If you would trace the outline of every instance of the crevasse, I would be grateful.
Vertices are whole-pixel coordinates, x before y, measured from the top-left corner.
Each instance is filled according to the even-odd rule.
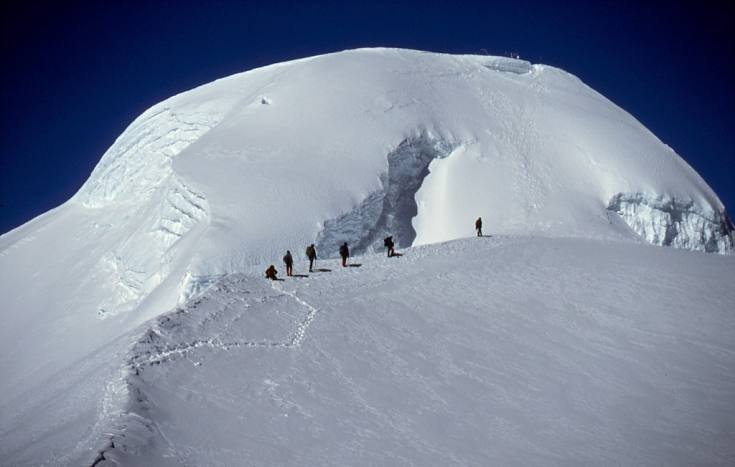
[[[342,242],[348,242],[353,253],[362,253],[366,251],[381,250],[383,246],[383,238],[388,235],[392,235],[398,247],[410,247],[417,235],[410,221],[418,214],[415,195],[429,172],[428,167],[433,159],[447,157],[452,151],[454,145],[427,132],[422,132],[417,136],[405,139],[392,151],[387,155],[388,169],[380,177],[382,188],[372,193],[359,205],[351,211],[336,218],[325,221],[316,241],[318,250],[326,252],[336,252]]]

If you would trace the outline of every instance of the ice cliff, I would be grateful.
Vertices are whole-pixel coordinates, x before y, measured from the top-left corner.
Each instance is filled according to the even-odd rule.
[[[691,199],[684,200],[660,195],[654,196],[643,193],[621,193],[613,197],[608,209],[620,215],[630,228],[642,238],[651,244],[711,252],[731,253],[735,245],[733,235],[735,228],[731,220],[725,212],[715,210],[710,207],[698,205]]]

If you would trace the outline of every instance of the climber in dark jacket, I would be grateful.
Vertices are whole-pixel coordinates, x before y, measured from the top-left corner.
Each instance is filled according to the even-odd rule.
[[[482,231],[482,220],[479,216],[475,223],[475,227],[477,232],[477,236],[480,237],[482,237],[483,236]]]
[[[349,258],[349,250],[347,242],[345,242],[340,246],[339,251],[342,261],[342,266],[345,267],[347,266],[347,258]]]
[[[293,258],[290,251],[288,249],[286,254],[283,258],[284,264],[285,262],[287,276],[292,276],[293,274]]]
[[[306,255],[309,260],[309,272],[313,272],[313,266],[314,262],[317,258],[316,250],[314,244],[312,244],[306,248]]]
[[[387,257],[391,257],[395,255],[395,245],[393,241],[392,236],[389,236],[384,239],[384,245],[387,249]]]

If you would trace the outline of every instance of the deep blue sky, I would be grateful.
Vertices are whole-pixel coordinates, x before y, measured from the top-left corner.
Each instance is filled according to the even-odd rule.
[[[64,202],[82,185],[103,153],[134,118],[150,106],[174,94],[227,75],[276,62],[350,48],[373,46],[392,46],[443,52],[503,54],[514,50],[530,61],[558,66],[574,74],[633,115],[680,154],[707,180],[730,210],[735,209],[735,95],[734,51],[735,9],[732,2],[716,2],[704,7],[698,2],[656,2],[659,6],[624,5],[620,1],[475,2],[446,1],[402,2],[288,2],[273,0],[259,2],[187,1],[153,2],[59,2],[54,6],[31,1],[0,6],[2,61],[2,136],[0,154],[0,232],[7,231]]]

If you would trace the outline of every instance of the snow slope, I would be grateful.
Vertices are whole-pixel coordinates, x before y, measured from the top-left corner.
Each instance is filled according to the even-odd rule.
[[[99,465],[562,465],[729,465],[735,460],[735,369],[734,258],[611,241],[522,237],[496,237],[470,239],[404,250],[403,258],[360,257],[361,267],[342,269],[335,260],[317,262],[318,267],[332,270],[273,284],[256,275],[230,275],[194,302],[162,316],[124,340],[137,339],[126,359],[105,351],[120,367],[108,388],[107,426],[98,431],[100,456],[89,448],[66,460]],[[53,458],[54,452],[33,452],[27,447],[1,453],[11,465]],[[297,263],[296,274],[306,267]]]
[[[67,451],[73,441],[83,452],[103,422],[109,403],[95,398],[114,378],[108,360],[117,361],[149,320],[187,301],[227,274],[251,271],[282,256],[287,247],[299,257],[307,243],[316,242],[322,257],[334,255],[338,243],[348,240],[356,252],[372,252],[386,232],[394,234],[400,246],[427,244],[466,236],[476,216],[483,216],[486,232],[543,237],[643,242],[723,253],[733,252],[733,227],[719,199],[690,166],[628,114],[571,75],[559,69],[501,57],[446,55],[394,49],[360,49],[274,65],[225,78],[173,97],[152,107],[135,120],[107,151],[85,185],[69,202],[0,237],[0,318],[0,402],[3,439],[4,452],[39,452],[19,440],[41,431],[47,451],[75,457],[78,450]],[[67,428],[49,433],[38,428],[39,413]],[[79,401],[55,405],[45,412],[56,393]],[[90,389],[79,392],[80,381],[87,381]]]

